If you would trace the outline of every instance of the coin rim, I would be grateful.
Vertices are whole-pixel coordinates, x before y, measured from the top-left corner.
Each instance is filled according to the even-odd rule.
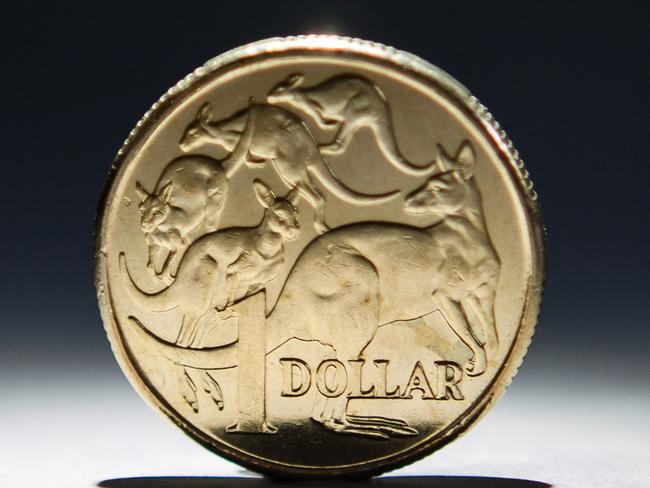
[[[532,339],[541,303],[545,271],[545,230],[533,185],[522,161],[507,135],[487,110],[467,89],[445,72],[416,56],[381,44],[346,37],[315,35],[266,39],[234,49],[212,59],[173,86],[158,100],[135,126],[112,162],[95,217],[95,281],[100,311],[106,332],[114,354],[127,379],[146,402],[160,411],[183,431],[206,448],[250,469],[269,475],[283,477],[360,477],[376,475],[405,465],[436,451],[463,434],[477,422],[501,397],[518,371]],[[113,316],[106,276],[106,255],[102,252],[104,231],[108,221],[106,209],[112,201],[116,181],[130,154],[136,151],[159,121],[172,113],[178,103],[223,73],[249,62],[291,53],[297,55],[313,54],[331,55],[333,51],[350,58],[382,64],[403,72],[445,93],[480,132],[484,134],[517,185],[527,220],[531,245],[531,273],[521,321],[512,345],[497,374],[478,399],[441,433],[399,452],[362,463],[332,467],[295,466],[267,460],[227,446],[202,432],[176,411],[153,387],[149,386],[132,361]]]

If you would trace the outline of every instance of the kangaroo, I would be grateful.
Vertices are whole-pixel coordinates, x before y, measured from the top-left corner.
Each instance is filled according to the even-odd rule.
[[[298,211],[294,205],[299,190],[293,189],[283,198],[277,198],[263,182],[256,180],[254,186],[256,196],[265,209],[263,218],[257,226],[248,228],[230,228],[204,235],[195,241],[187,250],[180,263],[176,277],[170,286],[153,294],[147,294],[140,290],[130,276],[123,253],[120,257],[121,273],[125,288],[133,301],[144,310],[160,313],[180,306],[185,314],[176,343],[185,347],[196,343],[199,320],[211,310],[223,311],[228,306],[243,298],[260,290],[280,273],[284,260],[284,241],[296,238],[299,228]]]
[[[180,146],[183,151],[188,151],[197,146],[202,144],[208,139],[213,143],[220,145],[225,150],[229,153],[233,151],[245,129],[248,113],[248,109],[244,109],[227,118],[220,121],[212,121],[212,107],[210,103],[204,103],[200,108],[196,115],[195,119],[187,126],[180,141]]]
[[[298,258],[287,279],[277,302],[266,318],[266,344],[268,354],[291,340],[317,341],[331,347],[339,361],[357,360],[375,336],[378,328],[396,322],[423,318],[436,311],[440,311],[456,334],[474,353],[466,369],[468,374],[476,376],[484,373],[489,359],[498,351],[498,337],[494,314],[494,300],[500,265],[498,257],[486,229],[479,190],[473,177],[475,154],[469,143],[465,141],[454,158],[450,158],[440,147],[437,160],[437,173],[406,197],[404,204],[407,213],[439,215],[443,219],[425,228],[381,222],[358,223],[338,228],[313,240]],[[377,417],[348,416],[346,394],[336,398],[319,398],[311,418],[333,432],[358,434],[376,438],[406,435],[414,435],[415,431],[402,420]],[[183,364],[210,369],[221,369],[236,365],[236,344],[204,350],[186,351],[158,340],[152,344],[152,334],[141,325],[134,330],[164,356],[177,358]]]
[[[337,129],[333,142],[320,146],[322,153],[333,155],[342,154],[356,132],[360,129],[366,127],[372,130],[381,151],[394,167],[411,176],[425,176],[431,174],[436,160],[424,166],[414,165],[402,155],[396,142],[388,103],[382,91],[371,82],[359,76],[341,75],[328,79],[315,86],[302,88],[304,77],[300,74],[292,74],[273,88],[267,96],[267,102],[273,105],[283,104],[308,114],[322,130]]]
[[[314,227],[320,235],[325,233],[329,228],[324,219],[325,196],[313,181],[314,175],[338,197],[348,202],[359,205],[377,204],[382,203],[396,195],[398,191],[392,192],[382,195],[367,195],[352,190],[342,184],[334,174],[319,151],[316,143],[304,122],[293,114],[281,108],[265,105],[253,104],[249,108],[221,121],[213,122],[211,118],[211,106],[205,103],[198,112],[196,118],[187,128],[181,140],[181,146],[188,150],[205,143],[217,144],[227,151],[232,153],[245,132],[249,132],[244,160],[251,165],[271,163],[288,186],[298,189],[301,195],[311,204],[315,211]],[[232,167],[227,170],[227,175],[236,169]]]
[[[499,340],[494,313],[494,302],[499,273],[501,264],[488,233],[482,207],[481,197],[473,176],[474,154],[470,144],[464,143],[454,161],[448,159],[442,150],[439,166],[442,172],[430,179],[427,184],[408,195],[405,201],[405,211],[412,214],[438,213],[444,216],[442,222],[432,228],[436,248],[442,250],[442,260],[438,272],[434,277],[434,288],[433,299],[451,327],[458,336],[474,353],[467,369],[469,375],[476,376],[482,374],[487,366],[487,358],[495,355]]]
[[[164,281],[170,281],[175,274],[182,251],[199,235],[217,230],[227,192],[227,178],[219,162],[207,156],[191,155],[177,158],[167,165],[161,174],[153,191],[150,194],[140,182],[136,182],[135,189],[140,202],[138,208],[141,214],[141,227],[148,245],[148,256],[147,267],[154,272],[154,275]]]

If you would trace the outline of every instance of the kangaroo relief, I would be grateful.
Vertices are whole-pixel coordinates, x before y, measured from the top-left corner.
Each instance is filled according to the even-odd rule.
[[[212,116],[212,108],[211,104],[206,102],[201,106],[194,119],[186,128],[179,143],[182,151],[188,151],[207,142],[220,146],[229,153],[233,151],[246,127],[248,109],[244,109],[225,119],[218,121],[213,121]]]
[[[171,280],[175,274],[178,266],[179,258],[192,241],[201,235],[217,229],[228,190],[227,177],[219,162],[210,157],[198,155],[190,155],[177,158],[168,164],[162,172],[153,190],[150,194],[141,183],[137,181],[135,189],[140,202],[138,208],[141,215],[141,227],[148,245],[148,255],[147,268],[153,271],[155,276],[165,281]]]
[[[475,376],[483,374],[487,366],[487,358],[495,356],[499,341],[494,312],[494,302],[500,267],[500,262],[487,231],[480,194],[473,175],[475,156],[471,146],[466,142],[460,148],[455,158],[450,159],[440,147],[438,165],[440,173],[428,180],[426,184],[408,195],[405,202],[405,211],[412,214],[436,213],[445,216],[441,223],[435,226],[434,245],[440,254],[440,268],[433,278],[433,300],[450,326],[458,336],[472,351],[473,355],[467,368],[468,374]]]
[[[435,174],[405,198],[404,209],[407,213],[439,215],[442,220],[423,228],[384,222],[363,222],[340,227],[316,238],[302,252],[288,276],[278,300],[266,318],[266,351],[273,351],[292,339],[327,344],[334,352],[334,360],[341,363],[358,361],[381,327],[401,321],[413,321],[439,311],[456,334],[472,351],[472,358],[466,366],[467,375],[479,376],[485,373],[489,360],[498,350],[498,336],[494,313],[494,298],[500,267],[500,262],[486,229],[480,192],[474,180],[475,153],[470,144],[465,141],[452,159],[439,147]],[[318,399],[311,418],[332,432],[350,433],[377,438],[415,435],[419,432],[399,418],[348,415],[349,396],[330,394]],[[227,367],[232,358],[233,345],[204,351],[176,349],[180,364],[217,368]],[[126,284],[136,302],[147,310],[165,310],[178,302],[170,298],[146,297],[127,279]],[[217,257],[212,241],[207,241],[200,254]],[[180,278],[186,260],[197,259],[188,251],[179,271]],[[163,350],[176,348],[159,342],[154,348]],[[141,336],[151,343],[153,337],[148,333]],[[186,289],[184,296],[197,296]],[[191,309],[205,309],[192,304]],[[204,264],[197,272],[205,272]],[[209,303],[207,295],[201,303]]]
[[[267,96],[267,103],[284,105],[306,114],[312,118],[322,130],[336,129],[336,135],[333,142],[319,146],[322,153],[329,154],[342,154],[356,132],[364,127],[371,130],[381,151],[394,167],[411,176],[425,176],[431,174],[435,160],[423,166],[418,166],[410,162],[401,154],[395,137],[389,105],[383,92],[372,82],[359,76],[341,75],[328,79],[315,86],[303,87],[303,74],[292,74],[273,88]]]
[[[218,121],[212,121],[210,104],[204,104],[198,112],[194,121],[187,127],[181,140],[181,145],[186,151],[207,143],[217,145],[231,153],[240,142],[244,140],[248,147],[238,149],[244,154],[246,163],[253,166],[270,163],[288,186],[295,189],[311,204],[315,211],[314,225],[319,234],[325,233],[329,228],[325,221],[325,196],[315,181],[321,182],[340,199],[358,205],[374,205],[383,203],[394,197],[399,191],[388,192],[382,195],[368,195],[350,189],[337,178],[320,152],[317,144],[304,122],[295,115],[281,108],[268,105],[252,104],[247,110],[238,112],[229,118]],[[235,166],[226,168],[228,176],[236,170]],[[245,132],[249,132],[248,136],[244,137]]]
[[[120,259],[124,286],[134,303],[144,310],[154,312],[163,312],[179,307],[183,310],[183,318],[176,343],[185,347],[198,343],[199,322],[211,310],[223,311],[227,306],[260,290],[280,273],[284,259],[284,241],[294,239],[299,232],[298,211],[295,206],[297,191],[292,189],[284,198],[276,198],[272,191],[261,181],[255,181],[254,186],[256,196],[265,209],[261,222],[256,227],[229,228],[207,234],[196,240],[188,249],[181,260],[176,277],[168,287],[151,294],[144,293],[132,280],[123,254]]]

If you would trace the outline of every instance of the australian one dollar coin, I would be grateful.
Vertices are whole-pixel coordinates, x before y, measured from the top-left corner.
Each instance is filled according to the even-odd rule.
[[[232,461],[262,473],[287,476],[366,476],[392,469],[429,454],[463,433],[493,405],[515,375],[531,339],[540,304],[543,275],[543,234],[536,195],[516,150],[490,114],[464,87],[441,70],[412,55],[374,43],[327,36],[270,39],[239,48],[212,59],[169,90],[137,124],[113,164],[97,216],[96,283],[103,320],[116,357],[138,393],[199,443]]]

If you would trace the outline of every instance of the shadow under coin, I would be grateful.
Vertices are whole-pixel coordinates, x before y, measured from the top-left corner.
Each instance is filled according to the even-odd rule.
[[[527,480],[505,478],[448,476],[414,476],[412,477],[387,477],[358,481],[333,480],[329,481],[308,481],[300,480],[283,482],[262,478],[212,477],[153,477],[121,478],[102,481],[98,484],[98,488],[270,488],[296,485],[317,488],[353,487],[366,488],[501,488],[552,488],[552,485],[543,482]]]

